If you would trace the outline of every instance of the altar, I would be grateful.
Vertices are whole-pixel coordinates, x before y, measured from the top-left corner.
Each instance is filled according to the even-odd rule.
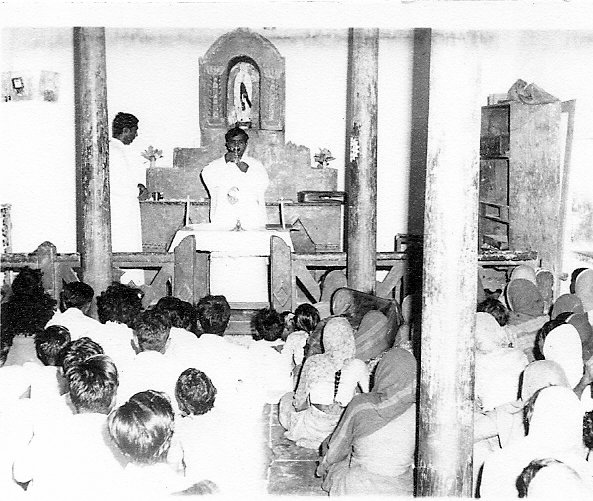
[[[210,293],[214,295],[224,295],[230,303],[269,303],[269,270],[270,240],[273,235],[279,237],[293,250],[291,238],[288,230],[253,230],[237,231],[223,230],[219,227],[210,223],[191,224],[177,231],[168,250],[171,253],[179,243],[188,236],[194,235],[197,250],[210,252]]]

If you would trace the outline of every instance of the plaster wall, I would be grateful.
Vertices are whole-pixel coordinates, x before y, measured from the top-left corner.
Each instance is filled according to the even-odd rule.
[[[0,202],[12,204],[13,234],[13,252],[29,252],[45,239],[55,243],[59,252],[75,251],[74,130],[72,28],[19,28],[2,28],[1,35],[0,62],[2,71],[55,71],[60,73],[60,96],[56,103],[38,101],[1,103],[0,138],[3,160],[1,168]],[[138,153],[150,145],[163,149],[164,156],[156,165],[171,166],[173,147],[200,147],[198,116],[198,59],[219,36],[234,28],[211,29],[135,28],[106,28],[108,108],[111,119],[117,111],[128,111],[140,117],[140,135],[133,145]],[[588,63],[593,44],[593,32],[565,31],[500,31],[482,32],[482,77],[480,87],[481,104],[485,104],[488,94],[504,92],[519,78],[535,83],[563,100],[577,99],[577,110],[572,173],[574,190],[587,190],[592,184],[589,151],[593,136],[593,99],[590,90],[593,85],[593,70]],[[336,158],[331,165],[338,169],[338,189],[343,189],[345,134],[347,51],[347,30],[272,29],[256,29],[274,44],[286,60],[286,140],[309,147],[313,155],[320,148],[329,148]],[[378,250],[392,250],[394,234],[408,232],[408,207],[415,207],[408,200],[408,183],[411,160],[412,74],[413,31],[381,29],[379,49],[378,176]],[[451,95],[449,99],[462,100],[464,95]]]

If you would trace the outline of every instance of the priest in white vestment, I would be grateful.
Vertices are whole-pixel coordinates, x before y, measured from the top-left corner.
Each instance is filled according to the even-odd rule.
[[[265,200],[264,195],[269,183],[268,175],[264,166],[256,159],[244,154],[247,147],[248,135],[244,130],[238,127],[234,127],[225,134],[227,153],[222,157],[208,164],[202,171],[201,175],[210,195],[210,222],[218,226],[222,229],[264,229],[267,221]]]

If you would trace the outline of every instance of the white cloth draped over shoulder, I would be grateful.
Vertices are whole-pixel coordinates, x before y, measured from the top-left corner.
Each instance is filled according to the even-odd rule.
[[[544,342],[543,353],[545,358],[556,362],[563,368],[571,387],[575,387],[579,382],[583,374],[582,351],[582,344],[578,332],[575,327],[569,324],[563,324],[550,331]]]
[[[208,164],[202,171],[201,175],[210,195],[210,222],[222,228],[230,229],[234,228],[240,219],[242,229],[249,229],[265,228],[267,219],[264,194],[269,182],[268,174],[262,163],[250,156],[244,155],[241,160],[249,165],[248,171],[243,172],[232,162],[226,163],[224,156]],[[237,202],[232,203],[233,197]]]
[[[527,436],[510,444],[506,447],[497,451],[487,458],[485,463],[480,486],[480,497],[503,499],[516,498],[518,494],[515,483],[522,470],[534,459],[552,458],[562,461],[577,471],[590,490],[592,488],[593,480],[591,476],[593,472],[592,465],[585,460],[585,449],[582,439],[582,426],[583,412],[578,398],[570,388],[552,386],[542,389],[535,402]]]
[[[506,333],[491,314],[479,311],[476,315],[476,349],[475,372],[475,392],[483,411],[489,411],[498,406],[515,400],[518,394],[520,375],[528,364],[527,358],[521,350],[509,348]]]

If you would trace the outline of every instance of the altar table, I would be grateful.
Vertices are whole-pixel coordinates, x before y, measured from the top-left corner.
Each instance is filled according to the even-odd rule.
[[[269,303],[269,271],[270,237],[275,236],[282,238],[293,251],[289,231],[262,230],[230,231],[209,223],[189,225],[177,231],[169,248],[170,253],[185,238],[191,235],[195,236],[196,250],[210,251],[210,290],[212,295],[224,295],[229,302],[254,302]]]

